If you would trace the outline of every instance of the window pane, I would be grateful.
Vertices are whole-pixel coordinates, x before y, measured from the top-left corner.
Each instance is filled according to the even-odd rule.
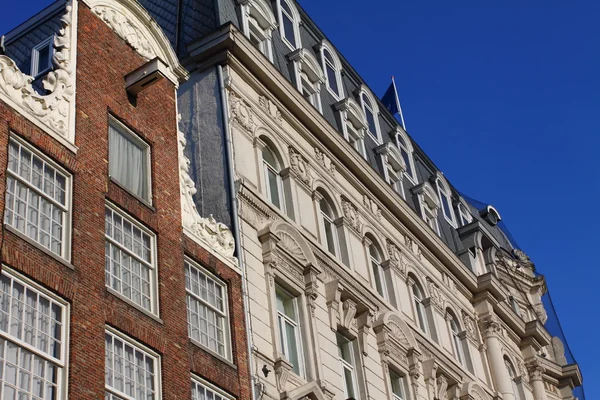
[[[377,292],[382,296],[385,296],[384,288],[383,283],[383,278],[381,268],[379,264],[375,262],[372,262],[372,265]]]
[[[443,210],[446,217],[450,218],[452,217],[450,205],[449,200],[447,195],[443,193],[441,193],[441,201],[443,206]]]
[[[274,171],[267,167],[267,176],[269,188],[269,195],[271,203],[276,207],[281,208],[280,196],[279,189],[279,177]]]
[[[375,120],[373,113],[370,109],[366,108],[365,107],[365,112],[368,124],[369,132],[375,136],[376,137],[377,137],[377,133],[376,129]]]
[[[324,226],[327,245],[329,252],[335,255],[336,254],[335,239],[334,227],[332,223],[324,218]]]
[[[142,199],[149,200],[148,154],[149,150],[148,146],[143,146],[129,134],[113,125],[109,125],[109,175],[134,194]]]
[[[64,226],[67,216],[66,201],[67,177],[36,154],[28,150],[15,140],[11,139],[9,145],[9,157],[6,196],[5,223],[11,226],[56,254],[63,256]]]
[[[282,12],[283,25],[284,31],[284,35],[287,40],[292,46],[292,47],[296,48],[296,41],[294,28],[294,24],[292,21],[291,17],[289,16],[284,12]]]
[[[326,63],[326,70],[329,88],[337,95],[339,95],[339,89],[338,85],[337,76],[334,68],[328,63]]]
[[[301,374],[300,367],[300,358],[298,344],[297,327],[290,324],[291,323],[286,322],[285,325],[287,341],[288,341],[287,346],[289,351],[287,356],[290,363],[292,364],[294,372],[299,375]]]
[[[45,46],[38,50],[38,73],[42,72],[50,66],[50,44],[46,46]]]
[[[344,367],[344,378],[346,385],[346,396],[348,396],[348,398],[355,398],[354,383],[354,375],[352,370],[348,368]]]

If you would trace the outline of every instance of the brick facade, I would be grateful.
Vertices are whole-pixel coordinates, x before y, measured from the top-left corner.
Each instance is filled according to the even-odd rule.
[[[70,399],[104,399],[105,362],[104,333],[106,325],[149,347],[161,356],[162,399],[190,399],[190,371],[240,399],[251,399],[246,344],[241,276],[182,234],[176,123],[176,88],[166,79],[140,93],[134,106],[125,92],[124,76],[146,62],[84,5],[80,2],[78,24],[76,139],[77,155],[71,152],[0,100],[0,162],[1,170],[0,191],[5,192],[8,138],[11,134],[19,136],[72,174],[72,207],[71,264],[59,260],[9,229],[4,229],[2,236],[2,262],[70,303],[68,390]],[[134,218],[156,234],[159,307],[159,318],[150,316],[108,292],[105,286],[104,264],[105,260],[104,211],[107,200]],[[190,342],[188,337],[184,267],[184,253],[227,283],[233,362],[226,362]],[[151,145],[152,206],[146,205],[108,178],[108,120],[111,114]],[[0,200],[0,209],[4,209],[4,196]]]

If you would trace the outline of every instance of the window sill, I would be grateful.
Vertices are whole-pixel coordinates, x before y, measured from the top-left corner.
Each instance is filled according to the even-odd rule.
[[[152,202],[152,198],[151,196],[150,200],[146,200],[141,197],[140,197],[132,192],[127,188],[110,175],[109,177],[109,181],[115,185],[120,189],[124,191],[129,195],[136,199],[137,200],[142,204],[154,212],[157,210],[153,207]]]
[[[24,240],[36,248],[52,258],[63,265],[72,270],[75,270],[75,266],[71,264],[68,260],[54,253],[29,237],[11,226],[4,223],[5,230],[13,234],[23,240]]]
[[[137,304],[110,287],[105,286],[106,292],[114,296],[123,301],[130,306],[141,312],[155,321],[159,323],[164,325],[164,321],[157,315],[143,308]]]
[[[197,341],[191,338],[189,338],[190,343],[202,350],[208,353],[212,356],[216,358],[220,361],[237,370],[237,365],[236,365],[231,361],[215,352]]]

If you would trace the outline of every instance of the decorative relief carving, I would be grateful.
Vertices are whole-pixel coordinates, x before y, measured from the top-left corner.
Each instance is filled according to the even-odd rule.
[[[360,315],[358,324],[360,346],[364,356],[368,356],[368,337],[372,327],[374,319],[375,314],[371,310],[367,310]]]
[[[263,201],[258,199],[252,192],[242,185],[240,191],[238,192],[239,204],[239,213],[241,217],[253,227],[258,230],[262,229],[268,223],[276,219],[276,215],[267,207],[264,205]]]
[[[195,184],[189,174],[190,162],[184,153],[186,142],[183,132],[178,131],[180,182],[180,189],[182,212],[182,224],[186,233],[201,244],[213,250],[224,258],[237,265],[237,260],[233,256],[235,244],[233,235],[226,225],[218,222],[214,219],[212,215],[206,218],[200,216],[193,200],[193,196],[196,192]]]
[[[289,146],[290,168],[293,177],[310,188],[312,185],[313,178],[309,166],[309,161],[305,158],[291,146]]]
[[[26,117],[39,122],[48,128],[60,138],[66,139],[72,143],[74,142],[74,128],[72,124],[74,110],[75,90],[74,92],[75,74],[74,66],[75,50],[71,47],[75,44],[74,20],[73,11],[77,3],[72,1],[66,8],[66,13],[61,19],[61,28],[54,41],[54,54],[52,60],[54,69],[48,73],[42,82],[43,87],[50,93],[43,96],[37,93],[32,85],[34,78],[21,72],[13,60],[5,55],[0,55],[0,94],[4,94],[13,103],[22,108]]]
[[[232,90],[229,91],[230,115],[230,119],[236,122],[246,131],[252,136],[256,127],[251,106],[242,99],[237,93]]]
[[[502,327],[500,322],[498,318],[494,315],[489,315],[480,319],[479,322],[480,328],[485,338],[494,337],[499,337],[502,333]]]
[[[376,218],[380,219],[382,218],[382,214],[381,210],[375,201],[370,198],[367,194],[363,195],[363,204],[367,209],[369,212],[373,214]]]
[[[293,366],[283,357],[279,357],[276,361],[274,366],[276,377],[276,383],[277,387],[280,392],[285,391],[286,384],[290,375]]]
[[[342,302],[343,316],[342,322],[342,326],[346,328],[346,329],[350,329],[356,325],[356,321],[354,320],[356,315],[356,308],[357,304],[351,299],[347,299]]]
[[[467,337],[473,340],[477,340],[476,331],[476,327],[475,320],[464,311],[462,311],[462,315],[463,325],[467,333]]]
[[[443,294],[438,285],[429,277],[426,278],[428,289],[432,303],[439,308],[443,309],[445,304],[445,299]]]
[[[436,380],[437,392],[437,396],[435,397],[439,400],[448,400],[447,390],[448,388],[448,384],[447,379],[444,374],[439,374]]]
[[[400,248],[393,243],[390,239],[386,239],[386,244],[388,256],[391,266],[396,270],[403,276],[406,274],[406,268],[407,264],[401,252]]]
[[[106,5],[100,5],[93,7],[92,11],[97,15],[120,37],[133,48],[142,56],[147,59],[152,59],[157,56],[149,41],[139,27],[133,22],[131,18],[125,15],[123,11]]]
[[[341,198],[342,205],[342,209],[345,221],[347,222],[350,227],[360,235],[361,230],[362,228],[362,224],[359,216],[357,207],[344,197]]]
[[[332,175],[335,175],[336,169],[336,167],[332,160],[327,156],[318,148],[314,148],[315,153],[315,157],[318,163],[326,170]]]
[[[265,96],[259,94],[259,104],[261,108],[267,112],[277,123],[281,125],[283,121],[282,114],[278,107],[269,99]]]

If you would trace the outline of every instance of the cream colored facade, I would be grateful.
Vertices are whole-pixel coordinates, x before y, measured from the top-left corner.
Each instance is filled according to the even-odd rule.
[[[540,298],[546,289],[543,279],[534,277],[533,266],[525,254],[516,252],[514,257],[498,249],[482,249],[480,233],[475,232],[472,239],[479,259],[488,272],[475,276],[439,237],[323,118],[251,43],[236,28],[228,27],[206,41],[221,42],[228,61],[224,70],[228,112],[239,210],[242,254],[238,257],[248,280],[249,327],[257,399],[345,399],[350,396],[338,347],[338,335],[349,341],[353,351],[354,397],[361,400],[454,399],[552,400],[573,398],[570,389],[580,384],[581,378],[577,365],[566,366],[560,343],[544,330],[545,314]],[[280,206],[274,206],[262,153],[266,147],[275,158]],[[277,311],[278,293],[294,306],[293,329],[284,334],[280,331],[283,315]],[[328,247],[321,205],[323,199],[329,203],[336,245]],[[380,250],[379,269],[385,289],[377,290],[375,270],[369,252],[372,243]],[[298,360],[289,360],[293,343],[298,349]],[[404,393],[399,394],[397,382],[405,381]],[[415,287],[423,294],[418,302]],[[206,50],[199,45],[197,55]],[[425,322],[418,320],[419,309]]]

